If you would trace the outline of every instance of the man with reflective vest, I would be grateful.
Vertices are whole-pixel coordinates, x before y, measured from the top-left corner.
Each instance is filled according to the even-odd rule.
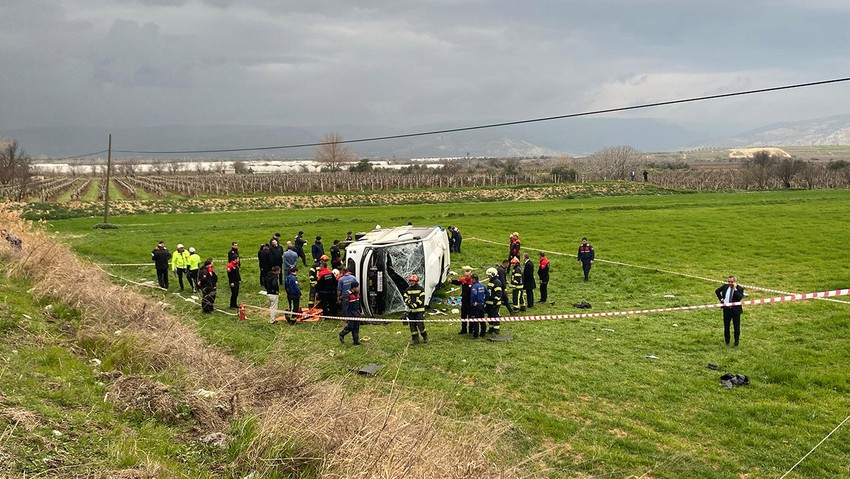
[[[502,302],[502,297],[504,293],[502,284],[498,277],[498,269],[491,267],[486,271],[488,278],[487,284],[489,296],[486,302],[486,311],[489,322],[489,333],[498,335],[500,332],[499,312]],[[484,336],[484,323],[481,323],[482,327],[481,335]]]
[[[588,242],[586,237],[582,237],[581,244],[578,249],[577,262],[583,263],[582,264],[584,276],[584,281],[589,281],[589,273],[592,264],[595,258],[595,253],[593,247]]]
[[[190,253],[184,249],[184,244],[177,244],[177,251],[172,255],[171,260],[172,271],[177,275],[181,293],[184,290],[184,284],[183,277],[188,271]]]
[[[521,311],[526,311],[525,300],[525,292],[523,284],[524,272],[518,258],[512,258],[511,261],[512,268],[511,285],[513,296],[513,308],[517,308]]]
[[[480,282],[477,274],[472,274],[473,283],[470,289],[471,315],[470,329],[471,329],[473,338],[485,337],[486,322],[482,320],[485,316],[485,308],[488,300],[489,294],[487,287]],[[481,334],[477,333],[480,326]],[[482,321],[475,321],[479,319]]]
[[[407,317],[409,324],[413,344],[419,344],[419,337],[421,333],[423,342],[427,342],[428,335],[425,329],[424,319],[425,307],[425,292],[423,287],[418,284],[419,280],[418,276],[414,274],[408,278],[409,287],[404,292],[403,297],[408,310]]]
[[[193,293],[197,293],[198,289],[198,276],[200,265],[202,261],[201,257],[196,252],[195,247],[189,247],[189,254],[187,266],[187,281],[191,284]]]

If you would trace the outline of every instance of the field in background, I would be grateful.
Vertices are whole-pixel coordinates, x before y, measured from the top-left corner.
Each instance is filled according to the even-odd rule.
[[[388,389],[394,380],[403,388],[445,401],[445,415],[464,417],[486,414],[513,425],[510,439],[518,450],[533,455],[550,477],[778,477],[850,413],[847,336],[850,329],[850,305],[815,301],[749,307],[744,314],[741,348],[724,347],[719,310],[590,319],[512,323],[502,327],[515,338],[507,343],[476,342],[457,335],[458,324],[429,324],[432,344],[407,350],[408,332],[398,324],[362,327],[370,341],[360,349],[340,345],[335,337],[340,325],[332,321],[292,327],[266,324],[264,313],[253,313],[247,325],[221,313],[203,318],[194,306],[173,295],[150,290],[151,297],[165,300],[216,345],[257,363],[305,362],[315,366],[325,378],[346,375],[349,368],[375,361],[388,366],[376,380]],[[118,230],[91,230],[97,219],[51,221],[58,238],[99,263],[150,263],[150,251],[160,239],[173,250],[178,241],[216,259],[224,287],[223,259],[231,241],[238,241],[244,258],[242,300],[263,307],[265,298],[258,294],[256,251],[277,230],[287,239],[303,229],[309,239],[322,234],[327,248],[348,230],[364,231],[376,226],[439,224],[459,226],[464,235],[463,252],[452,257],[454,267],[469,263],[480,273],[506,255],[507,247],[473,240],[479,238],[506,244],[509,232],[520,231],[525,250],[535,255],[534,247],[572,255],[583,234],[596,246],[598,258],[649,267],[644,269],[597,262],[585,284],[573,257],[552,254],[551,304],[535,306],[534,314],[573,313],[572,303],[587,301],[598,311],[712,303],[715,283],[659,272],[655,268],[719,279],[732,272],[745,284],[796,292],[846,288],[850,282],[844,242],[850,233],[845,217],[850,191],[827,191],[700,194],[498,203],[462,203],[444,204],[114,217]],[[793,477],[850,477],[848,429],[841,429],[796,469]],[[706,369],[707,362],[751,376],[750,386],[726,391],[719,386],[719,373]],[[152,266],[107,267],[115,273],[135,281],[155,279]],[[218,306],[226,306],[229,292],[221,287]],[[774,295],[749,288],[750,299]],[[306,269],[301,268],[301,285],[306,287]]]

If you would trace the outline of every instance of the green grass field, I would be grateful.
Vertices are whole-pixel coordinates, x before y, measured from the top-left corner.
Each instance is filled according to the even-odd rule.
[[[253,313],[247,323],[220,313],[203,318],[196,307],[173,295],[150,289],[150,296],[167,300],[186,321],[197,324],[210,342],[253,362],[309,363],[320,377],[342,377],[352,367],[374,362],[388,365],[376,380],[389,389],[393,379],[403,388],[445,401],[445,415],[469,418],[483,413],[510,427],[506,439],[519,458],[534,454],[536,476],[564,477],[751,478],[780,477],[850,413],[850,347],[850,304],[813,301],[754,306],[744,309],[741,347],[728,348],[723,345],[721,311],[713,310],[503,324],[503,331],[515,336],[512,342],[496,343],[458,336],[458,323],[430,323],[430,344],[408,348],[409,334],[399,323],[362,327],[361,335],[371,338],[363,347],[341,346],[337,340],[338,322],[268,326],[264,312]],[[287,240],[303,229],[308,239],[322,234],[327,250],[334,238],[342,239],[347,230],[362,231],[402,224],[459,226],[464,236],[463,252],[452,256],[453,269],[469,263],[480,273],[507,255],[507,234],[519,230],[525,251],[536,257],[536,248],[552,251],[551,304],[537,305],[529,314],[577,313],[571,304],[587,300],[595,312],[715,303],[714,290],[727,274],[737,274],[742,284],[800,293],[850,287],[846,245],[850,230],[846,217],[850,190],[668,195],[501,203],[467,203],[271,211],[129,216],[112,218],[119,230],[92,230],[95,218],[50,221],[57,237],[97,263],[139,263],[147,266],[112,266],[107,269],[132,281],[155,280],[149,252],[162,239],[172,251],[178,242],[198,248],[200,255],[216,257],[222,287],[224,259],[231,241],[238,241],[244,258],[241,302],[264,307],[257,278],[256,248],[278,230]],[[850,429],[840,428],[788,476],[798,478],[850,477]],[[598,261],[585,284],[574,257],[575,252],[581,235],[590,238],[599,259],[648,267],[640,268]],[[750,375],[751,385],[724,391],[718,377],[725,371]],[[748,299],[776,296],[750,287]],[[718,283],[662,272],[655,269],[716,279]],[[229,292],[221,288],[217,306],[227,306]],[[707,370],[706,363],[719,364],[721,372]],[[298,271],[305,289],[307,271]],[[474,238],[505,243],[494,245]]]

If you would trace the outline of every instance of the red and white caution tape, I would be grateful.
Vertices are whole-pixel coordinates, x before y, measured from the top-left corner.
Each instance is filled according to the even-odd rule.
[[[694,275],[652,267],[596,258],[595,261],[622,266],[648,270],[690,278],[715,283],[722,283],[723,281],[716,279]],[[743,284],[739,284],[744,288],[776,294],[789,295],[793,295],[798,293],[766,288],[753,285]],[[541,251],[545,253],[573,257],[577,257],[576,255],[560,252],[524,246],[528,249],[535,251]],[[498,242],[474,237],[468,238],[468,240],[473,240],[503,246],[510,246],[507,244]],[[818,298],[822,300],[845,304],[850,304],[850,301],[845,301],[828,298]]]
[[[494,319],[503,322],[538,321],[591,318],[671,312],[691,310],[720,308],[724,306],[744,306],[803,300],[827,298],[850,295],[850,288],[829,291],[790,295],[759,299],[748,300],[726,304],[720,303],[659,308],[601,312],[545,315],[511,316]],[[405,319],[392,319],[369,317],[354,318],[341,316],[320,315],[324,319],[353,320],[371,322],[395,322],[408,321]],[[461,318],[451,318],[447,319],[424,319],[430,323],[452,323],[461,322]],[[310,313],[299,313],[283,310],[276,310],[282,314],[297,316]],[[269,308],[245,305],[253,309],[270,311]],[[488,318],[480,318],[479,321],[488,321]],[[462,321],[471,321],[469,318]]]

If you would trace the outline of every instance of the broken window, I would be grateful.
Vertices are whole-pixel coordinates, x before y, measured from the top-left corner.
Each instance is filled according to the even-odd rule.
[[[420,284],[424,283],[425,267],[424,248],[422,242],[411,243],[386,247],[386,273],[384,277],[385,305],[384,313],[389,314],[406,311],[406,307],[403,297],[403,292],[408,288],[408,278],[414,274],[418,276]]]

